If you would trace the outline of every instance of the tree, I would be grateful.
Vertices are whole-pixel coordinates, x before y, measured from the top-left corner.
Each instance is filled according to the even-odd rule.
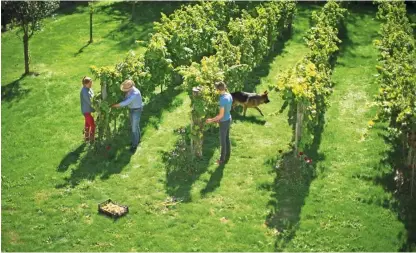
[[[93,18],[94,8],[93,1],[89,2],[88,4],[90,8],[90,38],[89,43],[92,43],[93,41]]]
[[[30,74],[29,65],[30,61],[29,48],[29,41],[36,31],[40,30],[42,24],[42,20],[49,15],[56,9],[59,7],[59,1],[2,1],[2,7],[5,11],[11,15],[12,20],[13,24],[20,27],[23,34],[24,57],[25,65],[25,74]]]

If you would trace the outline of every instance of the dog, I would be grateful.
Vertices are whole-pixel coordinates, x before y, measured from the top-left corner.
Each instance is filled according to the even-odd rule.
[[[254,108],[258,110],[262,116],[264,116],[262,112],[258,107],[260,105],[264,103],[266,104],[270,102],[269,98],[268,97],[268,91],[265,91],[263,94],[251,93],[241,91],[237,91],[232,93],[231,94],[233,101],[232,106],[233,110],[235,106],[242,105],[244,110],[243,109],[243,114],[245,117],[247,108]]]

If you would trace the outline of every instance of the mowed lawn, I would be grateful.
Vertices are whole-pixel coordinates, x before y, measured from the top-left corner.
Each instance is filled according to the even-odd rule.
[[[312,147],[305,147],[305,151],[313,160],[311,171],[300,175],[292,166],[275,167],[277,162],[289,149],[292,133],[287,121],[287,112],[277,113],[283,103],[278,93],[270,92],[271,103],[260,106],[265,116],[250,108],[245,118],[234,112],[231,132],[232,156],[229,163],[223,167],[215,166],[219,153],[218,129],[206,133],[203,159],[196,164],[180,159],[167,160],[179,151],[181,136],[176,130],[189,127],[189,97],[180,88],[168,89],[146,105],[141,122],[143,137],[140,147],[133,156],[128,152],[129,134],[126,129],[118,133],[108,150],[97,152],[82,144],[83,119],[79,107],[80,79],[89,73],[89,66],[115,65],[131,50],[140,55],[144,49],[136,40],[147,40],[152,29],[152,23],[160,18],[160,12],[173,11],[179,4],[149,3],[133,23],[128,22],[130,3],[102,3],[95,15],[94,43],[87,45],[89,37],[88,9],[83,7],[63,13],[47,20],[44,29],[31,40],[32,71],[39,72],[38,76],[21,77],[24,67],[21,41],[10,31],[2,35],[2,247],[6,251],[355,251],[398,251],[404,246],[409,233],[393,208],[382,203],[394,201],[392,195],[373,180],[392,168],[379,166],[388,147],[377,133],[384,130],[366,131],[367,123],[376,113],[369,105],[378,88],[375,82],[377,53],[371,42],[377,38],[380,24],[375,18],[376,7],[352,8],[333,75],[335,89],[330,98],[331,104],[325,116],[325,124],[316,135],[320,137]],[[310,27],[309,19],[313,10],[319,11],[322,4],[299,3],[292,37],[286,39],[253,73],[248,83],[259,93],[274,85],[278,74],[291,67],[309,51],[302,38]],[[97,204],[110,198],[130,207],[128,216],[115,221],[97,213]],[[99,91],[98,79],[92,88]]]

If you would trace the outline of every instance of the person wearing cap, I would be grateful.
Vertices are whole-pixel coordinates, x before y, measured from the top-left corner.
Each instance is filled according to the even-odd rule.
[[[231,94],[227,92],[227,89],[225,83],[221,81],[215,83],[217,93],[220,95],[219,102],[219,114],[213,118],[208,118],[205,123],[219,123],[219,130],[220,138],[221,152],[220,159],[216,161],[218,165],[224,164],[229,160],[231,152],[231,144],[229,136],[231,121],[231,109],[233,100]]]
[[[92,108],[91,101],[91,99],[94,95],[92,88],[92,79],[89,77],[85,76],[82,80],[82,84],[83,86],[80,92],[81,111],[84,116],[85,120],[84,129],[84,139],[87,143],[88,141],[92,142],[94,141],[95,133],[95,128],[96,128],[95,124],[94,119],[91,114],[91,113],[96,111]]]
[[[114,104],[110,107],[114,108],[125,107],[129,107],[130,115],[130,119],[132,134],[132,140],[131,147],[130,151],[134,153],[136,151],[138,144],[140,140],[140,129],[139,124],[142,111],[142,97],[140,91],[135,86],[134,82],[131,80],[126,80],[121,84],[120,89],[126,94],[125,99],[121,103]]]

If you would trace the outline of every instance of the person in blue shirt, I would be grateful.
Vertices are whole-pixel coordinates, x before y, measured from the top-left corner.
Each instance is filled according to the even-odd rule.
[[[88,141],[92,142],[94,141],[95,133],[95,128],[96,128],[95,124],[94,119],[91,114],[91,113],[96,111],[92,108],[91,101],[91,99],[94,95],[92,88],[92,79],[89,77],[85,76],[82,80],[82,84],[83,86],[80,92],[81,112],[84,116],[85,120],[84,131],[84,139],[87,143]]]
[[[132,134],[132,142],[130,151],[134,153],[137,149],[137,147],[141,137],[139,124],[143,106],[142,101],[142,97],[140,91],[135,87],[135,83],[131,80],[126,80],[121,84],[120,88],[126,95],[125,100],[117,104],[113,104],[111,107],[115,108],[124,107],[129,107],[130,113],[130,119]]]
[[[220,165],[228,162],[231,152],[231,144],[229,136],[231,121],[232,121],[231,116],[231,109],[233,100],[231,94],[227,92],[227,89],[225,83],[221,81],[215,83],[216,88],[217,92],[220,96],[219,101],[219,113],[216,117],[207,119],[206,122],[207,123],[219,122],[219,128],[221,151],[221,155],[219,160],[217,160],[217,164]]]

